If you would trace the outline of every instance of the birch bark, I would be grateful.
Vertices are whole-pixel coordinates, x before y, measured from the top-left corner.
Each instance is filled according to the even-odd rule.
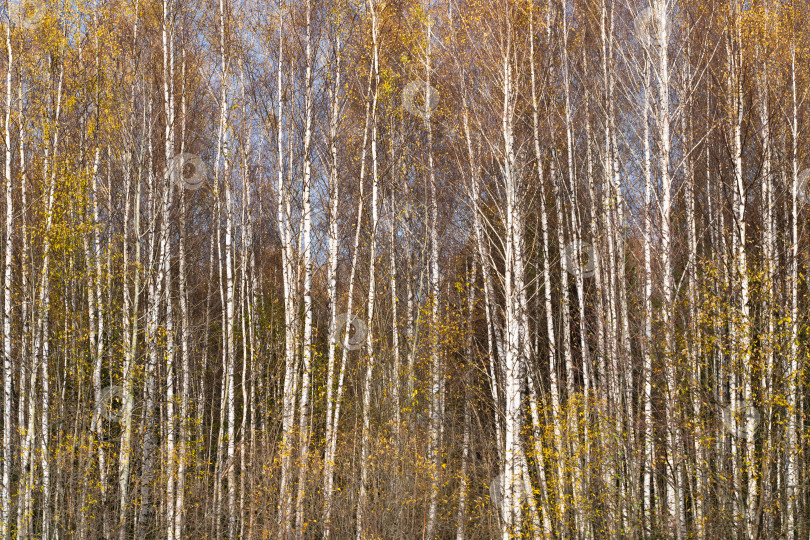
[[[4,304],[3,309],[3,456],[2,483],[0,487],[0,538],[8,538],[11,531],[11,475],[13,459],[12,438],[13,427],[12,416],[12,394],[13,378],[11,325],[12,313],[13,222],[14,212],[11,171],[12,155],[11,132],[11,114],[13,55],[11,40],[11,26],[6,24],[6,41],[7,59],[4,133],[5,145],[5,202],[6,209],[4,243],[5,249],[3,291]]]
[[[309,459],[310,420],[309,399],[312,364],[312,322],[313,318],[312,307],[312,221],[311,198],[311,150],[313,111],[313,63],[311,28],[311,1],[306,1],[306,48],[305,102],[304,152],[302,229],[303,275],[303,295],[304,325],[302,354],[303,362],[303,372],[300,405],[300,416],[299,431],[301,452],[296,511],[296,527],[299,538],[305,532],[303,501],[306,488],[307,471]]]

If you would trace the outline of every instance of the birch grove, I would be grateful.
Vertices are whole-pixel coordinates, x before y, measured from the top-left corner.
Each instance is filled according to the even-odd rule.
[[[292,538],[789,539],[810,538],[810,293],[810,4],[796,1],[744,0],[188,0],[6,0],[0,13],[3,34],[1,295],[0,540],[39,538]]]

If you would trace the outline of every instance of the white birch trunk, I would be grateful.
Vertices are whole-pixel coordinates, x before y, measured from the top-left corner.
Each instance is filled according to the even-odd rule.
[[[182,386],[180,399],[179,442],[180,448],[177,457],[177,477],[175,491],[174,526],[174,538],[182,540],[185,511],[184,505],[186,456],[189,432],[189,406],[191,377],[190,368],[188,295],[186,277],[186,250],[185,246],[186,202],[185,192],[183,189],[179,194],[180,218],[180,229],[178,237],[178,257],[179,261],[178,284],[178,290],[180,306],[180,333]],[[181,76],[183,81],[183,90],[181,94],[182,133],[181,138],[181,154],[185,153],[186,99],[185,84],[185,49],[183,47]]]
[[[169,22],[172,16],[170,0],[163,0],[162,38],[163,52],[163,104],[166,121],[164,136],[164,148],[167,165],[166,189],[168,193],[167,198],[168,203],[163,207],[162,223],[166,252],[159,263],[163,265],[165,308],[166,372],[166,406],[167,418],[165,478],[166,482],[166,531],[168,540],[174,540],[175,480],[175,443],[176,439],[174,362],[175,355],[171,265],[171,247],[169,223],[171,206],[173,198],[173,180],[168,165],[168,160],[174,158],[174,89],[173,85],[174,69],[174,56],[173,37]],[[182,177],[182,171],[177,175]]]
[[[652,509],[652,498],[654,487],[655,468],[653,411],[652,397],[652,290],[653,284],[652,263],[653,193],[649,121],[650,113],[651,74],[649,61],[645,56],[644,75],[644,97],[643,128],[644,168],[645,185],[644,192],[644,224],[643,241],[644,263],[644,293],[643,298],[644,320],[644,331],[642,343],[643,370],[642,377],[644,387],[642,396],[644,437],[644,456],[642,461],[643,479],[643,524],[652,527],[654,517]]]
[[[397,227],[398,215],[396,211],[396,199],[393,187],[389,200],[389,226],[390,260],[391,264],[389,282],[391,290],[392,324],[391,330],[392,338],[393,374],[391,384],[395,426],[395,435],[398,446],[401,446],[401,358],[399,340],[399,333],[397,281]]]
[[[311,150],[313,111],[313,66],[315,62],[313,58],[311,38],[311,1],[307,0],[306,7],[306,44],[305,107],[304,150],[302,230],[303,273],[304,325],[302,358],[303,362],[303,371],[301,395],[299,432],[301,452],[299,467],[299,478],[296,508],[296,528],[299,539],[304,535],[304,515],[303,502],[306,489],[306,482],[309,457],[309,435],[310,423],[309,400],[312,365],[312,237],[311,184]]]
[[[505,449],[503,459],[503,520],[501,532],[503,539],[507,540],[520,532],[523,519],[521,494],[523,490],[522,467],[523,451],[521,439],[522,413],[521,393],[525,367],[522,344],[525,339],[522,327],[521,309],[522,277],[522,226],[523,215],[519,193],[517,165],[514,147],[514,131],[515,85],[512,62],[511,20],[507,34],[506,48],[502,57],[501,72],[504,98],[501,113],[501,126],[503,141],[503,162],[500,169],[503,176],[505,200],[504,217],[505,224],[504,297],[505,307],[504,312],[505,346],[503,360],[505,404]]]
[[[3,451],[2,484],[0,484],[0,538],[5,539],[9,537],[11,530],[11,472],[13,460],[12,435],[13,431],[12,412],[12,392],[13,380],[11,323],[12,317],[12,290],[13,244],[13,202],[11,170],[12,156],[11,131],[11,115],[13,55],[11,40],[11,26],[7,23],[6,28],[7,68],[6,73],[6,106],[4,126],[5,154],[5,199],[6,207],[4,245],[5,249],[3,291],[4,304],[3,309]]]
[[[159,353],[159,314],[162,295],[162,287],[165,281],[164,273],[165,269],[163,262],[167,255],[168,223],[162,218],[168,215],[171,187],[168,177],[157,178],[150,169],[150,218],[149,281],[146,334],[147,357],[144,376],[145,382],[145,415],[143,431],[140,509],[135,536],[140,536],[144,528],[148,529],[151,525],[150,521],[153,513],[153,505],[151,497],[156,454],[158,450],[155,438],[155,407],[158,400],[156,375]],[[156,226],[160,221],[160,231]],[[149,116],[152,111],[150,102]]]
[[[369,287],[367,309],[367,331],[366,335],[367,363],[363,386],[362,411],[362,431],[360,445],[360,484],[356,520],[357,540],[365,540],[365,523],[367,507],[369,475],[369,455],[371,391],[371,383],[376,357],[374,346],[373,316],[376,297],[376,242],[378,222],[378,202],[377,107],[380,81],[377,7],[373,1],[369,0],[369,8],[372,19],[374,90],[371,109],[372,204],[371,209],[372,225],[370,239],[369,268]]]
[[[50,442],[50,384],[49,369],[50,339],[49,320],[50,302],[50,280],[51,234],[53,225],[55,192],[57,168],[55,163],[59,141],[59,130],[55,128],[51,152],[51,158],[54,164],[50,166],[47,154],[44,166],[44,177],[48,179],[48,196],[46,210],[46,224],[44,237],[43,256],[40,283],[40,297],[37,320],[37,333],[39,346],[35,343],[34,354],[39,354],[41,375],[42,407],[40,415],[40,454],[42,474],[41,485],[41,509],[42,519],[41,534],[44,539],[50,536],[51,516],[51,492],[50,461],[52,457],[49,450]],[[61,108],[64,68],[60,64],[57,91],[55,117],[57,124],[61,118]]]
[[[546,330],[548,342],[548,362],[551,404],[551,420],[553,427],[553,444],[557,451],[556,460],[555,505],[555,518],[558,527],[562,527],[564,517],[566,513],[566,499],[564,487],[564,476],[562,418],[559,390],[556,336],[554,326],[554,311],[552,305],[550,249],[549,250],[548,217],[545,202],[545,189],[544,162],[539,139],[540,129],[535,67],[534,62],[534,40],[530,38],[530,68],[532,97],[533,143],[539,188],[540,216],[540,227],[542,231],[543,263],[542,268]],[[530,33],[533,37],[533,16],[530,20],[531,29]],[[542,448],[538,448],[538,460],[542,455]],[[544,520],[549,518],[544,511]],[[532,395],[537,393],[532,390]]]
[[[124,396],[132,396],[134,375],[133,364],[137,346],[138,324],[138,309],[140,294],[140,281],[141,243],[140,239],[141,175],[140,159],[136,177],[131,159],[126,163],[126,195],[123,248],[123,271],[124,275],[122,324],[124,345],[124,359],[122,376]],[[123,405],[122,414],[122,434],[119,455],[119,497],[118,536],[119,540],[126,540],[128,535],[127,522],[129,499],[129,485],[133,428],[133,399],[126,399]],[[134,273],[132,290],[126,281],[129,274],[129,245],[133,235],[135,239]],[[133,177],[135,181],[134,207],[132,228],[128,227],[129,220],[130,194]]]
[[[799,120],[796,65],[796,47],[795,38],[792,38],[790,47],[791,63],[791,98],[792,112],[790,120],[791,138],[791,229],[790,306],[790,352],[786,367],[785,378],[787,401],[786,451],[787,465],[786,477],[787,505],[784,523],[789,538],[795,534],[799,519],[798,511],[799,497],[798,444],[798,431],[797,426],[799,378],[801,374],[799,363],[798,331],[798,279],[799,231],[798,192],[799,188],[798,175],[799,170],[798,161],[798,118]]]
[[[21,376],[20,387],[21,404],[19,408],[20,428],[25,427],[20,467],[20,471],[28,471],[27,478],[20,490],[17,513],[18,529],[18,536],[24,538],[31,533],[33,522],[33,492],[35,481],[35,467],[32,467],[36,430],[36,395],[37,367],[35,354],[31,354],[33,336],[31,332],[31,304],[34,298],[31,286],[35,281],[33,269],[30,265],[29,252],[28,226],[26,212],[21,211],[21,237],[22,299],[21,314],[23,331],[21,342],[21,362],[27,362],[28,370],[28,389],[23,390],[23,376]],[[25,147],[26,139],[24,121],[20,127],[19,141],[21,180],[21,208],[28,208],[27,191],[26,154]],[[18,84],[19,117],[23,119],[22,102],[22,87]],[[25,407],[21,406],[23,402],[27,402],[27,424],[24,418]]]
[[[437,517],[440,477],[440,426],[441,420],[440,416],[442,377],[442,368],[439,350],[439,310],[440,294],[438,220],[438,205],[434,165],[432,129],[430,114],[425,115],[425,125],[427,132],[429,186],[430,194],[430,251],[429,262],[430,272],[431,330],[431,388],[430,445],[432,469],[430,500],[426,528],[426,538],[433,538]],[[427,49],[425,59],[426,82],[425,91],[425,104],[430,103],[431,60],[432,28],[431,15],[428,11],[427,22]]]
[[[463,412],[464,421],[458,507],[456,517],[456,540],[464,540],[468,516],[467,501],[467,496],[469,481],[469,465],[471,438],[471,421],[470,404],[471,394],[466,390],[470,388],[470,369],[475,363],[473,324],[475,301],[475,267],[474,262],[472,270],[467,269],[465,273],[465,285],[467,289],[467,315],[465,352],[468,370],[465,376],[465,390]]]
[[[771,403],[773,398],[774,364],[775,351],[777,346],[776,323],[774,315],[777,286],[775,236],[774,222],[775,186],[773,178],[770,107],[769,72],[768,62],[762,58],[762,46],[758,40],[756,47],[757,70],[756,85],[756,97],[759,116],[763,151],[762,172],[762,197],[760,206],[762,213],[763,224],[762,245],[764,262],[765,286],[761,308],[765,321],[765,335],[763,341],[763,354],[765,361],[761,378],[761,392],[763,404]],[[770,471],[776,446],[772,444],[773,433],[777,431],[770,421],[770,416],[767,412],[763,414],[770,437],[763,437],[763,448],[760,466],[763,470],[760,488],[761,501],[768,497],[775,499],[776,495],[770,485]],[[762,531],[771,535],[773,530],[767,518],[762,523]],[[769,8],[764,6],[765,16],[769,17]]]
[[[323,534],[325,539],[329,538],[331,531],[331,509],[333,496],[332,489],[334,462],[330,452],[331,443],[337,427],[333,425],[335,366],[337,339],[336,321],[338,316],[337,281],[337,270],[339,242],[338,233],[338,215],[339,189],[337,147],[337,130],[338,126],[341,72],[341,43],[340,36],[336,37],[335,52],[334,82],[329,87],[330,111],[329,139],[330,175],[329,186],[330,200],[329,223],[329,252],[327,276],[330,311],[328,342],[327,388],[326,407],[326,432],[324,454],[324,471],[323,475],[324,495]]]
[[[282,85],[283,61],[283,22],[279,26],[280,43],[277,79],[278,103],[277,125],[278,131],[278,186],[277,190],[279,234],[282,240],[282,255],[284,290],[285,322],[285,368],[282,411],[282,440],[281,444],[282,466],[279,490],[279,536],[286,539],[292,536],[293,527],[292,504],[292,476],[293,430],[297,389],[297,328],[295,304],[296,288],[296,272],[292,234],[290,222],[290,199],[288,191],[288,184],[284,182],[283,125],[283,106],[285,99]],[[288,129],[286,140],[290,141],[291,133]],[[290,170],[292,157],[290,153]]]
[[[331,523],[332,501],[334,497],[334,470],[342,396],[344,388],[344,380],[349,350],[343,337],[341,328],[336,330],[341,330],[340,335],[335,331],[332,338],[336,344],[339,336],[342,344],[341,361],[338,373],[334,400],[327,400],[334,405],[331,417],[327,417],[325,462],[326,506],[326,515],[324,536],[328,537],[331,532]],[[368,132],[371,120],[371,100],[366,100],[363,146],[361,154],[357,219],[355,231],[353,256],[348,287],[347,316],[353,318],[353,298],[360,242],[360,237],[364,205],[364,183],[367,152]],[[373,64],[369,70],[369,77],[367,85],[367,97],[371,97],[371,87],[375,70]]]
[[[681,498],[679,476],[680,466],[679,435],[678,420],[675,407],[676,399],[676,379],[674,329],[674,285],[673,281],[671,224],[672,214],[672,181],[670,167],[670,147],[669,90],[670,86],[668,58],[668,34],[666,2],[662,0],[654,0],[653,7],[655,21],[657,63],[658,109],[659,167],[662,188],[661,219],[661,259],[663,278],[664,306],[662,312],[663,318],[665,349],[664,353],[666,388],[666,416],[667,422],[666,451],[670,463],[675,464],[667,481],[667,496],[666,500],[670,518],[675,528],[676,538],[680,539],[684,533],[681,517]]]

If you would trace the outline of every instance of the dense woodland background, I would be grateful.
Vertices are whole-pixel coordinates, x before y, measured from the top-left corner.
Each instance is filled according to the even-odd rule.
[[[810,256],[810,5],[800,0],[449,0],[64,0],[7,0],[2,11],[3,224],[2,229],[2,468],[0,538],[15,538],[562,538],[809,538],[810,534],[810,408],[807,268]]]

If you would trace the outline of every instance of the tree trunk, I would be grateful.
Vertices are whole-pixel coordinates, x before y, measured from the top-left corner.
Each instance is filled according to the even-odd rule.
[[[11,115],[13,55],[11,40],[11,26],[7,23],[6,28],[7,63],[6,80],[6,106],[4,127],[5,149],[5,196],[6,210],[4,243],[5,249],[3,293],[4,302],[3,317],[3,449],[2,483],[0,487],[0,538],[5,539],[10,537],[11,527],[11,476],[13,460],[12,435],[13,431],[12,412],[12,393],[13,379],[11,321],[13,316],[12,309],[13,227],[13,201],[11,169],[12,157],[11,130]]]

